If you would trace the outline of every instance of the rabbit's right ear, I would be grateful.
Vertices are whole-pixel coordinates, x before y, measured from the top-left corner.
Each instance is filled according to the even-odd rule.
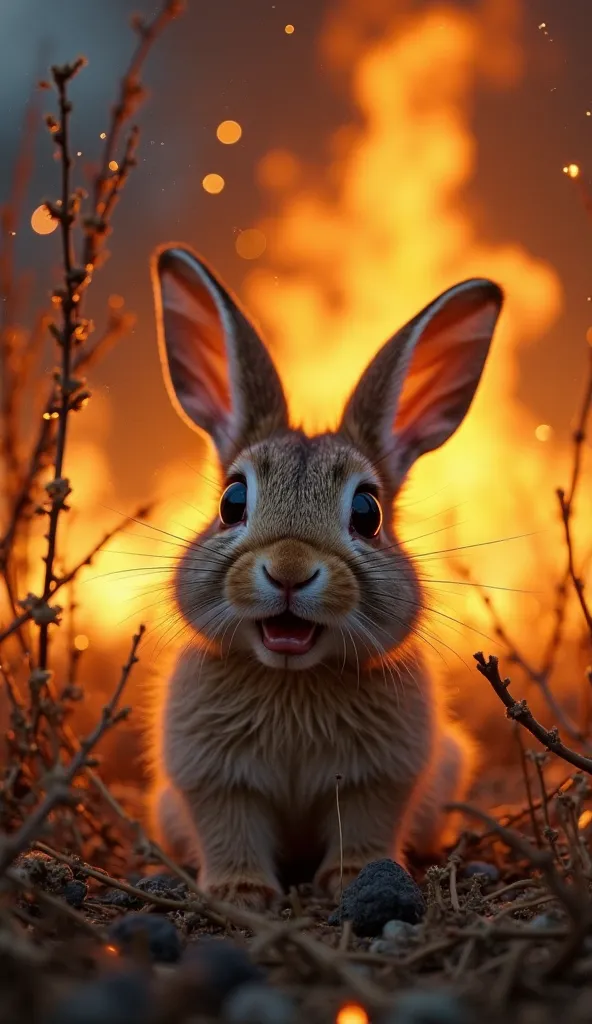
[[[156,251],[152,264],[152,272],[159,346],[163,371],[171,399],[177,410],[191,425],[207,432],[214,441],[222,464],[228,464],[242,448],[288,427],[288,411],[281,383],[268,351],[244,313],[201,258],[187,247],[167,246]]]

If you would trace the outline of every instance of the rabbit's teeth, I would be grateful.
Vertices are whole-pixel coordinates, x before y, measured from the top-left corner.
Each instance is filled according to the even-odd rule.
[[[311,650],[317,638],[322,627],[298,617],[290,612],[285,612],[279,615],[261,621],[261,629],[263,642],[266,648],[274,653],[293,654],[304,654]]]

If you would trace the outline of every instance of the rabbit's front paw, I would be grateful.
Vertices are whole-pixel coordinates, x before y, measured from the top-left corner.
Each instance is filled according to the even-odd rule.
[[[342,891],[355,879],[367,862],[363,859],[344,862],[343,869],[340,864],[327,866],[320,869],[314,880],[315,889],[323,896],[327,897],[336,902],[339,900]]]
[[[261,879],[237,877],[229,880],[210,884],[206,886],[206,892],[214,898],[226,902],[230,902],[242,908],[260,912],[270,908],[282,895],[280,891]]]

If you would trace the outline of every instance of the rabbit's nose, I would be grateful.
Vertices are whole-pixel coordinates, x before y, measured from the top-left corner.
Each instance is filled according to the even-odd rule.
[[[267,565],[263,564],[262,569],[265,577],[275,588],[283,590],[289,593],[293,591],[298,591],[303,589],[315,581],[320,576],[320,569],[318,568],[310,575],[304,579],[294,579],[293,574],[283,573],[278,567],[274,566],[270,569]]]

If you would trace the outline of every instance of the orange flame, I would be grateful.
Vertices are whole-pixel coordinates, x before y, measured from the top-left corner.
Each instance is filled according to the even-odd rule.
[[[270,266],[259,265],[246,279],[246,303],[268,329],[295,419],[312,431],[335,423],[347,395],[370,358],[393,331],[446,287],[469,276],[491,276],[506,289],[507,303],[480,389],[467,420],[445,448],[420,460],[404,498],[402,529],[412,552],[430,556],[422,562],[434,581],[426,592],[447,661],[449,645],[465,660],[484,639],[456,624],[456,619],[486,633],[492,631],[488,613],[475,589],[450,585],[455,568],[445,550],[483,544],[458,553],[481,583],[506,589],[493,591],[494,604],[530,656],[539,654],[541,632],[553,615],[548,595],[531,592],[562,575],[564,551],[552,493],[553,484],[566,479],[568,454],[549,424],[542,424],[517,398],[519,353],[547,330],[561,311],[562,295],[557,273],[514,240],[490,243],[478,227],[465,197],[475,171],[476,154],[471,122],[472,99],[480,77],[497,87],[515,84],[520,71],[514,0],[484,0],[469,11],[448,4],[412,12],[408,3],[376,42],[364,43],[364,19],[379,18],[380,4],[367,5],[365,0],[344,0],[324,39],[324,59],[355,68],[350,87],[363,127],[335,132],[325,177],[314,181],[293,153],[274,151],[262,159],[258,176],[276,210],[262,225],[238,237],[260,243],[240,256],[257,259],[264,250]],[[77,627],[92,639],[128,635],[139,614],[151,616],[171,638],[177,630],[165,571],[174,560],[167,539],[139,526],[135,537],[119,536],[85,574]],[[104,530],[109,474],[93,421],[92,442],[77,440],[70,453],[69,473],[75,481],[80,524],[72,519],[70,559],[85,555],[91,535]],[[161,478],[159,493],[172,495],[156,524],[182,541],[200,529],[215,510],[215,466],[210,454],[200,467],[199,487],[184,463],[171,464]],[[578,502],[579,546],[586,538],[582,524],[592,522],[591,495],[582,488]],[[109,419],[94,399],[85,416]],[[579,619],[568,617],[565,636],[577,635]],[[503,538],[535,533],[537,537],[494,543]]]

